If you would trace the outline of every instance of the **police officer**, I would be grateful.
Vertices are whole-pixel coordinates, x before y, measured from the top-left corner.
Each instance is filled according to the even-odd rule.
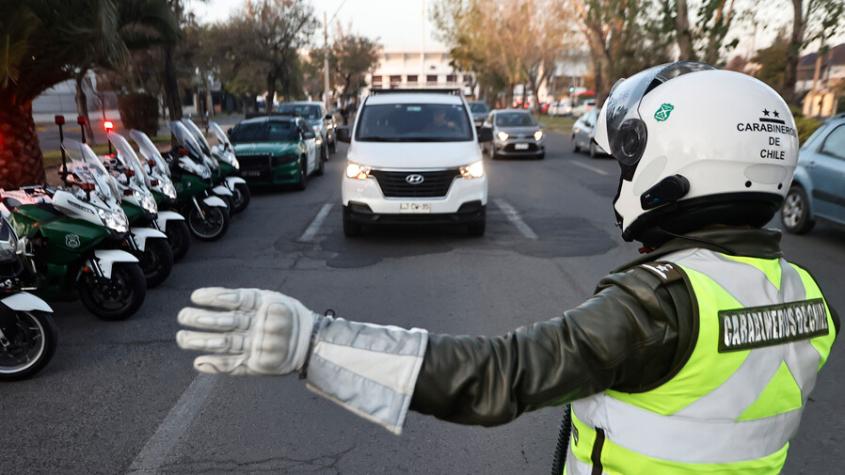
[[[316,314],[291,297],[269,290],[202,288],[191,295],[196,306],[181,310],[179,322],[198,331],[180,331],[176,337],[181,348],[213,353],[195,358],[195,369],[208,373],[279,375],[298,372],[312,390],[399,434],[409,409],[453,422],[488,426],[507,423],[526,411],[571,401],[572,434],[566,456],[566,474],[626,473],[779,473],[785,462],[790,438],[796,433],[804,407],[840,325],[809,271],[782,258],[779,232],[762,228],[773,218],[790,186],[798,152],[797,128],[786,104],[775,91],[752,77],[685,61],[654,67],[616,84],[601,111],[596,132],[597,143],[620,162],[621,176],[614,208],[624,239],[640,241],[649,253],[604,277],[592,298],[558,318],[530,325],[495,338],[428,334],[425,330],[373,325]]]

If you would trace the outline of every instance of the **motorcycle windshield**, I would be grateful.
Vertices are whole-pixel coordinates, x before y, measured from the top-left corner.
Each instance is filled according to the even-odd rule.
[[[65,140],[63,145],[68,161],[67,170],[75,175],[80,181],[93,184],[97,195],[103,202],[110,206],[115,205],[120,201],[120,195],[117,185],[100,160],[88,145],[71,140]]]
[[[17,256],[16,252],[17,248],[17,238],[12,228],[5,218],[0,218],[0,262],[7,262],[16,260]]]
[[[129,181],[138,187],[145,188],[148,178],[145,169],[140,165],[140,160],[132,147],[124,137],[111,131],[108,136],[116,151],[116,155],[117,159],[125,169],[134,171],[132,178],[131,176]]]
[[[211,156],[211,150],[210,146],[201,130],[191,119],[183,118],[181,121],[184,126],[189,130],[194,137],[204,153],[207,155]]]
[[[131,139],[138,145],[140,157],[148,163],[152,162],[152,166],[153,172],[159,176],[169,176],[169,170],[167,164],[156,146],[148,136],[143,132],[136,130],[129,131]]]
[[[210,122],[209,127],[219,144],[225,148],[232,149],[231,144],[227,135],[221,127],[215,122]]]
[[[170,123],[171,132],[177,143],[179,145],[187,149],[193,161],[202,164],[204,155],[200,146],[196,140],[183,123],[174,121]]]

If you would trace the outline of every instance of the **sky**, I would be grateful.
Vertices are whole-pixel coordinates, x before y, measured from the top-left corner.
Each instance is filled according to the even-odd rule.
[[[424,8],[427,13],[433,0],[310,0],[321,22],[324,12],[330,18],[336,13],[335,20],[329,23],[333,25],[339,21],[345,29],[351,25],[352,32],[373,38],[377,38],[387,51],[404,50],[420,50],[425,40],[425,50],[430,51],[446,49],[432,35],[433,30],[428,13],[423,15]],[[190,6],[202,22],[215,22],[225,20],[231,13],[243,7],[244,0],[209,0],[205,3],[189,0]],[[322,43],[322,29],[314,40]]]

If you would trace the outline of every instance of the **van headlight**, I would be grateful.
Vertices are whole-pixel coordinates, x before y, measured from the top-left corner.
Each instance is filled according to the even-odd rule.
[[[537,130],[533,135],[533,136],[536,141],[540,141],[543,137],[543,135],[544,135],[542,130]]]
[[[355,179],[364,180],[368,178],[371,171],[371,167],[367,166],[360,165],[353,162],[349,162],[346,168],[346,177],[351,179]]]
[[[497,136],[498,140],[503,142],[507,140],[509,136],[506,132],[501,131],[497,133]]]
[[[466,179],[471,179],[482,178],[484,175],[484,167],[482,161],[478,161],[469,165],[460,167],[460,172],[462,177]]]

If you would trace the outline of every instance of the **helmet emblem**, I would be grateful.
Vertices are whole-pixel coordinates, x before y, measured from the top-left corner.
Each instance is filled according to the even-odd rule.
[[[76,248],[80,247],[80,238],[78,235],[74,234],[66,234],[65,237],[65,241],[66,247],[75,249]]]
[[[410,174],[405,177],[405,181],[409,184],[413,185],[417,185],[421,184],[425,181],[425,177],[423,175],[417,174]]]
[[[674,110],[674,106],[672,104],[664,103],[658,109],[655,113],[654,117],[658,122],[662,122],[668,120],[670,113]]]

